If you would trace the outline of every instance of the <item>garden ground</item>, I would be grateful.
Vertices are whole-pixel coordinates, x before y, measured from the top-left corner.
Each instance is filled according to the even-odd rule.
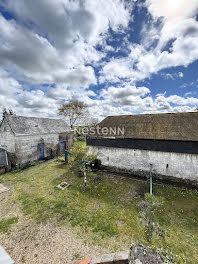
[[[193,264],[198,263],[198,193],[194,191],[176,188],[170,186],[154,185],[154,197],[162,197],[164,201],[163,205],[156,210],[154,214],[155,227],[151,241],[148,241],[145,223],[139,206],[144,199],[144,194],[148,191],[149,183],[141,182],[126,178],[119,178],[114,175],[105,173],[91,173],[88,177],[88,186],[84,190],[83,179],[74,174],[64,162],[62,157],[23,170],[15,171],[0,176],[0,182],[11,190],[0,194],[0,242],[17,264],[26,263],[30,264],[37,263],[72,263],[81,258],[88,256],[94,256],[117,251],[128,250],[132,243],[138,242],[156,249],[157,248],[163,253],[173,257],[175,263],[184,264],[182,263]],[[56,186],[62,182],[66,182],[71,185],[63,191]]]

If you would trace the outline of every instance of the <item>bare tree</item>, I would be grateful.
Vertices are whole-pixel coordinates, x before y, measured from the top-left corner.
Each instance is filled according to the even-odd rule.
[[[2,116],[5,117],[7,115],[8,115],[7,109],[5,108],[3,108],[2,112]]]
[[[195,112],[198,112],[198,107],[196,107],[195,110]]]
[[[2,116],[5,117],[7,115],[16,115],[16,114],[12,109],[8,109],[8,110],[5,108],[3,108],[2,112]]]
[[[85,125],[88,126],[96,126],[99,122],[99,120],[91,115],[89,115],[89,116],[85,122]]]
[[[73,128],[74,124],[83,120],[88,113],[88,108],[86,104],[82,102],[76,100],[72,100],[67,103],[65,103],[60,106],[58,114],[63,116],[67,119],[69,120],[69,125],[70,123],[71,128]]]

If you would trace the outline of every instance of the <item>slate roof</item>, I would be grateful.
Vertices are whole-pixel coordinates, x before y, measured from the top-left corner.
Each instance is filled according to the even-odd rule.
[[[9,124],[12,130],[15,135],[24,135],[22,134],[28,135],[39,134],[62,133],[66,132],[73,131],[70,127],[67,126],[66,122],[60,119],[41,118],[33,117],[29,117],[10,115],[6,115],[5,119]]]
[[[153,139],[170,140],[194,141],[198,141],[198,112],[187,112],[185,113],[177,113],[155,114],[151,114],[129,115],[113,116],[109,116],[102,121],[98,124],[101,128],[104,127],[112,128],[117,127],[121,127],[120,128],[124,127],[125,132],[124,136],[116,136],[123,138]]]

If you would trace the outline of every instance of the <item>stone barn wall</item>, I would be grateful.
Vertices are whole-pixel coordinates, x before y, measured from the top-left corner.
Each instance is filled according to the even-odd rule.
[[[73,144],[74,137],[74,133],[73,132],[69,132],[67,133],[60,133],[59,136],[59,141],[62,142],[60,141],[64,141],[66,142],[66,146],[68,149],[72,148]]]
[[[13,153],[15,152],[15,138],[13,133],[10,127],[7,122],[3,122],[0,128],[0,147],[5,147],[8,152]]]
[[[176,153],[156,151],[152,151],[133,149],[116,148],[110,147],[112,148],[97,146],[89,146],[89,151],[92,153],[99,153],[98,158],[101,160],[102,166],[117,171],[127,172],[139,176],[148,176],[150,169],[150,164],[152,164],[152,169],[154,176],[162,179],[171,180],[175,180],[177,181],[181,179],[192,182],[198,184],[198,154],[190,154]]]
[[[17,166],[28,163],[28,162],[38,160],[38,153],[37,146],[40,144],[44,144],[44,157],[49,159],[52,154],[54,155],[58,154],[56,152],[58,148],[59,140],[59,135],[57,134],[44,134],[42,135],[29,135],[17,136],[15,137],[16,151],[17,160],[16,163]]]

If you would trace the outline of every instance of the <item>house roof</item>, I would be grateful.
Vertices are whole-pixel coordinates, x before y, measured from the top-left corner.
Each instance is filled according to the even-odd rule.
[[[28,117],[12,115],[6,115],[4,119],[7,121],[11,129],[15,135],[39,134],[56,133],[61,133],[70,131],[74,131],[69,127],[67,126],[66,122],[60,119],[41,118],[33,117]]]
[[[124,136],[121,135],[116,137],[147,139],[152,139],[171,140],[194,141],[198,141],[198,112],[188,112],[186,113],[177,113],[155,114],[151,114],[129,115],[113,116],[109,116],[102,121],[99,125],[102,129],[102,127],[112,128],[117,127],[124,128]],[[109,133],[107,136],[111,136]]]

